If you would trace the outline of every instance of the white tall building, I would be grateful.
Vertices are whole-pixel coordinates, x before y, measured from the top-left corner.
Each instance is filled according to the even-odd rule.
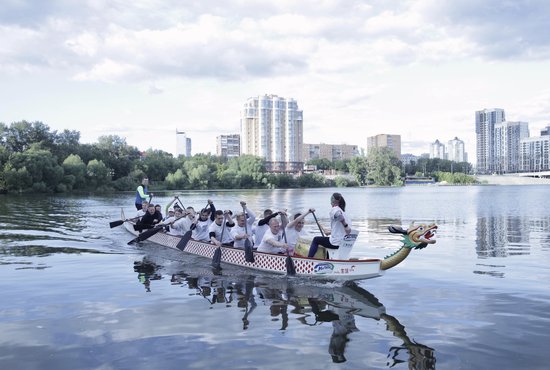
[[[505,121],[505,113],[503,109],[494,108],[496,109],[486,109],[475,112],[476,142],[477,168],[477,172],[482,174],[487,173],[493,173],[495,169],[494,152],[494,128],[495,124]]]
[[[436,141],[430,144],[430,154],[429,158],[431,159],[435,158],[446,159],[445,154],[445,145],[438,140],[436,138]]]
[[[176,130],[176,157],[178,157],[182,155],[186,157],[190,157],[191,155],[191,139],[187,137],[185,132]]]
[[[447,159],[451,161],[458,162],[466,162],[468,161],[467,157],[467,153],[465,151],[465,145],[463,141],[456,137],[453,139],[448,141],[447,150]]]
[[[297,102],[293,99],[286,99],[273,94],[249,98],[246,102],[241,113],[241,153],[255,155],[265,159],[267,170],[273,172],[297,172],[303,169],[303,112],[298,109]]]
[[[539,137],[530,137],[521,139],[520,144],[520,166],[519,170],[525,172],[547,171],[550,170],[550,136],[544,134]]]
[[[528,122],[511,122],[505,121],[500,123],[496,123],[494,127],[494,171],[498,173],[512,173],[519,172],[520,168],[520,140],[530,137],[529,136]]]
[[[240,156],[240,134],[232,134],[230,135],[221,135],[216,138],[217,145],[216,146],[216,155],[224,157],[231,158]]]

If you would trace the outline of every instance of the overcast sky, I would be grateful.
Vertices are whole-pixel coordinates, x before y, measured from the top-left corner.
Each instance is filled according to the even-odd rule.
[[[550,0],[445,0],[391,1],[329,0],[323,1],[295,0],[262,1],[230,0],[165,1],[155,0],[3,0],[0,9],[0,121],[9,124],[19,120],[41,121],[54,130],[80,130],[82,143],[95,142],[100,135],[119,135],[142,150],[153,148],[175,153],[175,130],[183,130],[192,139],[193,153],[215,151],[215,137],[220,134],[240,133],[240,110],[248,97],[269,94],[295,99],[304,114],[304,142],[366,146],[366,137],[382,133],[402,135],[402,153],[420,154],[429,151],[429,144],[437,139],[445,143],[456,136],[465,141],[470,161],[475,162],[475,111],[486,108],[503,108],[509,121],[528,121],[532,136],[538,136],[542,127],[550,124]]]

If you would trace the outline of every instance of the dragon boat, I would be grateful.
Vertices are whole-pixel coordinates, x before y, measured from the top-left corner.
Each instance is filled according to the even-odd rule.
[[[288,264],[290,259],[296,276],[329,281],[350,281],[368,279],[382,276],[386,271],[405,260],[413,249],[423,249],[429,244],[434,244],[437,225],[433,224],[420,224],[415,226],[414,221],[407,230],[397,226],[389,226],[389,232],[402,235],[402,246],[395,252],[381,259],[375,258],[347,258],[357,238],[358,232],[353,229],[339,249],[323,251],[314,258],[309,258],[303,255],[309,245],[309,241],[300,239],[295,249],[295,255],[291,256],[253,251],[253,262],[247,262],[245,250],[226,246],[219,247],[213,244],[194,240],[189,237],[172,235],[160,230],[147,237],[148,241],[170,248],[177,249],[187,253],[212,259],[221,250],[221,262],[269,273],[288,274],[289,269]],[[134,222],[125,219],[124,223],[126,230],[138,237],[134,240],[140,241],[139,232],[134,229]]]

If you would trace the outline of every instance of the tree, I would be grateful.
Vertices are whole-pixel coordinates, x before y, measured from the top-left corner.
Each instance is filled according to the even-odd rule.
[[[62,165],[65,173],[65,178],[64,183],[68,186],[69,190],[76,189],[80,189],[84,188],[86,179],[87,166],[78,155],[71,154],[64,160]]]
[[[170,189],[175,190],[179,189],[183,189],[185,188],[187,183],[187,179],[182,169],[177,169],[174,174],[170,173],[165,177],[165,182],[169,190]]]
[[[109,184],[111,180],[111,171],[102,161],[94,159],[89,162],[87,166],[86,173],[88,184],[90,188],[101,189],[105,189]]]
[[[133,170],[134,165],[141,156],[138,149],[127,144],[125,139],[116,135],[100,136],[98,142],[95,146],[99,150],[94,153],[91,159],[97,159],[102,161],[106,166],[112,170],[112,178],[117,179],[126,176]],[[160,178],[163,179],[166,174]],[[82,155],[83,160],[85,160]]]
[[[50,133],[49,127],[41,122],[35,122],[31,123],[26,121],[13,122],[7,130],[5,141],[8,148],[13,152],[22,152],[28,149],[33,144],[39,143],[42,147],[50,149],[54,146],[54,137],[55,133]]]
[[[58,165],[56,159],[49,150],[42,149],[38,143],[31,145],[28,149],[23,152],[13,153],[8,160],[12,176],[16,174],[12,171],[17,171],[17,176],[23,176],[24,172],[18,171],[25,169],[31,178],[32,186],[37,192],[50,191],[55,190],[57,186],[63,179],[64,172],[62,167]],[[18,189],[26,190],[21,184],[14,184],[11,189]]]
[[[372,181],[375,185],[384,186],[399,186],[403,184],[401,177],[401,164],[391,149],[386,147],[380,148],[372,148],[368,151],[367,162],[368,180]]]
[[[314,165],[319,170],[326,170],[333,169],[333,163],[329,159],[323,158],[315,158],[317,159],[312,159],[307,162],[307,165]]]
[[[366,157],[358,156],[359,157],[354,157],[349,161],[348,166],[350,172],[356,179],[359,185],[367,185],[367,161]]]

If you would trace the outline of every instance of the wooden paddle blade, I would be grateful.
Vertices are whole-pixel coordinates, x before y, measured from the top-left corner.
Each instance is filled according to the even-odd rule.
[[[219,247],[215,250],[212,261],[212,266],[217,269],[220,269],[221,265],[221,260],[222,252],[220,247]]]
[[[290,255],[287,255],[286,261],[285,262],[287,273],[288,276],[292,276],[296,275],[296,271],[295,268],[294,263]]]
[[[252,246],[249,240],[247,239],[245,242],[245,261],[247,262],[254,263],[254,256]]]
[[[190,230],[183,235],[181,239],[176,246],[176,248],[182,251],[184,251],[187,244],[191,238],[192,234],[192,231]]]
[[[110,228],[113,228],[121,225],[125,222],[123,220],[120,220],[116,221],[110,222]]]

